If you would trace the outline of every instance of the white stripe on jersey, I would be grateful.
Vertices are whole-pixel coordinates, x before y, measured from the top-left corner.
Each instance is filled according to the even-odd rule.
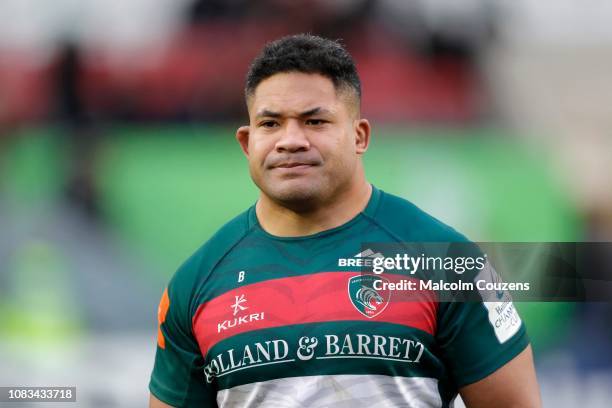
[[[370,408],[393,408],[397,407],[420,408],[440,407],[442,403],[438,388],[438,380],[433,378],[413,377],[396,377],[381,375],[324,375],[318,376],[290,377],[241,385],[217,392],[217,402],[220,408],[253,408],[257,407],[284,408],[306,407],[347,408],[354,408],[362,406]]]

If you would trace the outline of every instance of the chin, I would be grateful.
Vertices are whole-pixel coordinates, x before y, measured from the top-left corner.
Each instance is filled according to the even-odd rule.
[[[296,210],[306,210],[317,205],[317,203],[321,202],[324,194],[321,188],[311,185],[300,185],[303,183],[295,183],[295,185],[287,186],[277,186],[268,190],[266,193],[270,198],[288,208]]]

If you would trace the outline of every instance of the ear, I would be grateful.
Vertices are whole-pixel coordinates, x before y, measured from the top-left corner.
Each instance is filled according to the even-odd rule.
[[[242,150],[247,157],[249,156],[248,143],[249,142],[250,128],[249,126],[243,126],[239,127],[236,133],[236,139],[240,145]]]
[[[355,121],[355,138],[356,154],[360,155],[366,152],[369,146],[370,141],[371,129],[368,119],[359,119]]]

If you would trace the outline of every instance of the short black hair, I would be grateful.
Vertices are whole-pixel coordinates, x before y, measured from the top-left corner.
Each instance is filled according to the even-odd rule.
[[[333,83],[336,89],[345,88],[353,89],[359,101],[361,97],[361,83],[352,57],[340,42],[309,34],[298,34],[284,37],[268,43],[253,61],[246,77],[245,94],[247,98],[253,95],[257,86],[264,80],[278,73],[295,72],[320,74],[330,79]]]

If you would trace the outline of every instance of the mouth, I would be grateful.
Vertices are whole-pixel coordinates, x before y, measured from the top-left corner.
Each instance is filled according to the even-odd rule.
[[[303,169],[307,168],[312,167],[315,165],[310,163],[296,162],[288,162],[286,163],[281,163],[275,166],[274,167],[274,168],[281,169]]]

